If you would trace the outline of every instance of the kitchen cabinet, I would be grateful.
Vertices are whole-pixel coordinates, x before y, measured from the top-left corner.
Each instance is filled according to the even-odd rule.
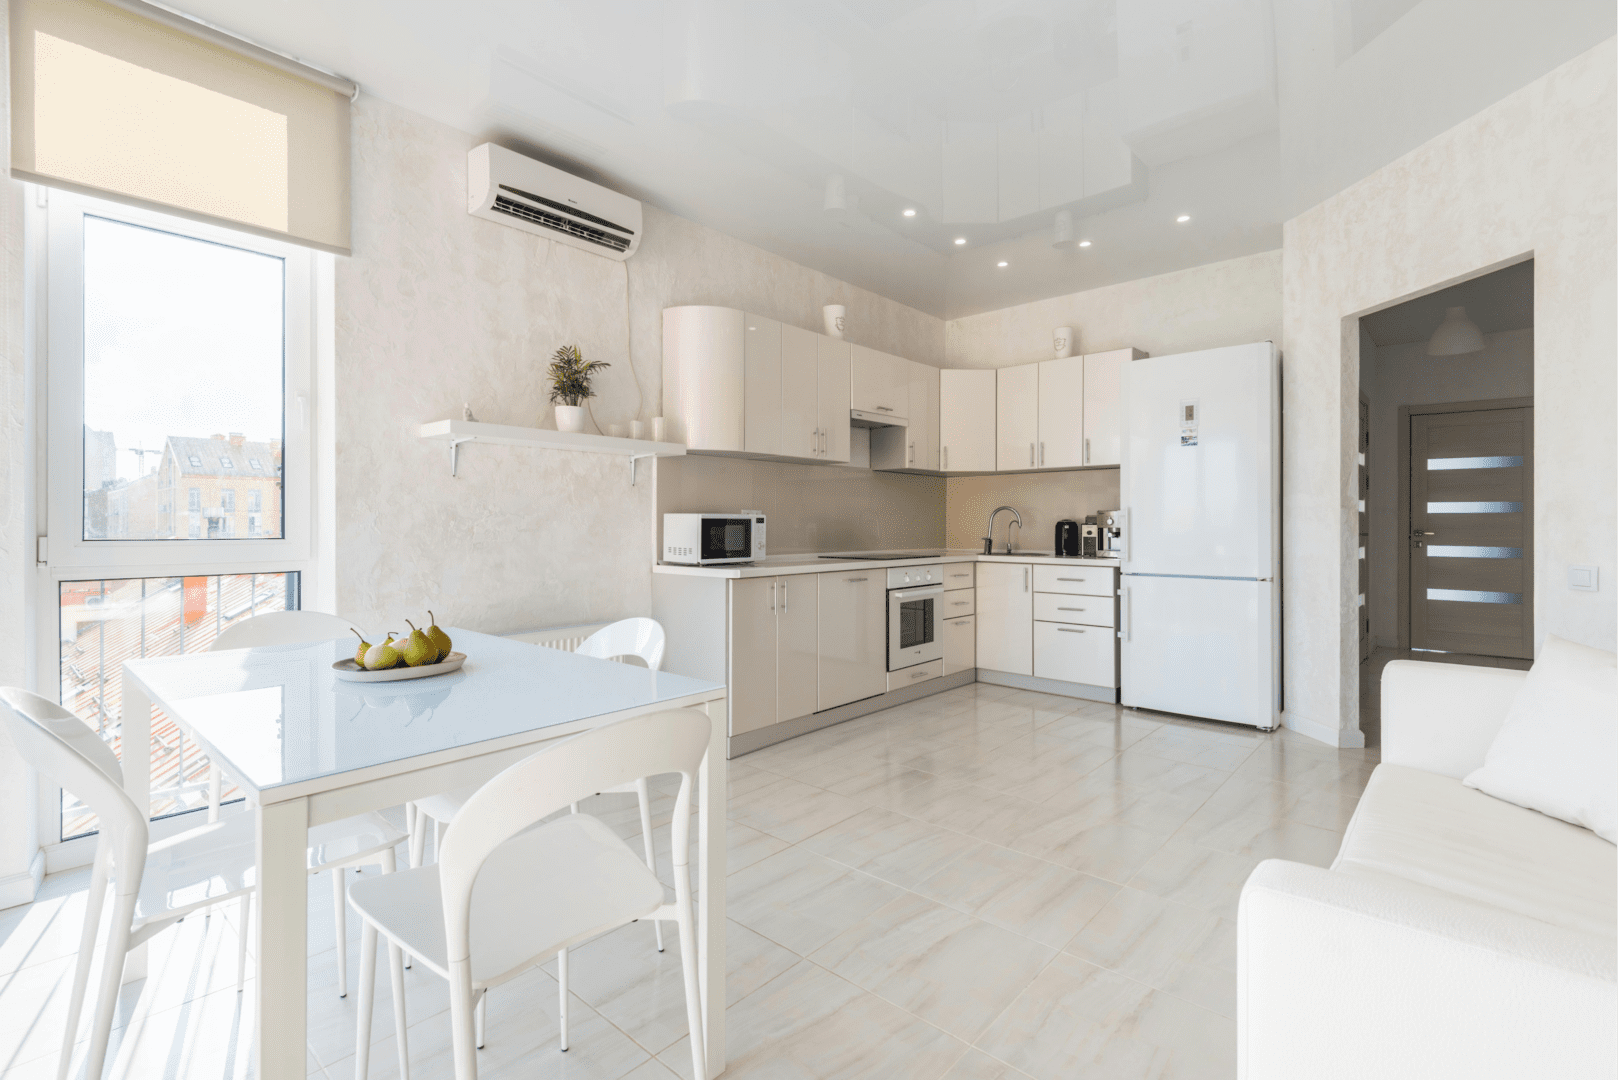
[[[996,469],[1001,471],[1030,469],[1036,467],[1037,447],[1039,436],[1039,364],[1028,364],[996,370]]]
[[[1037,466],[1043,468],[1074,468],[1083,465],[1085,398],[1085,359],[1076,356],[1040,362],[1038,366],[1038,445]]]
[[[1134,360],[1145,358],[1148,354],[1138,349],[1126,348],[1107,352],[1085,355],[1083,377],[1084,397],[1083,414],[1084,446],[1081,464],[1093,466],[1119,465],[1121,460],[1121,385],[1123,365]]]
[[[1040,678],[1104,687],[1116,687],[1116,637],[1110,628],[1035,621],[1033,625],[1033,674]]]
[[[782,349],[782,369],[780,410],[783,450],[785,456],[820,460],[821,420],[819,410],[819,335],[804,329],[783,324],[781,329]]]
[[[881,471],[913,470],[933,472],[939,471],[939,396],[940,370],[925,364],[904,361],[907,384],[907,414],[904,427],[873,428],[871,434],[871,469]]]
[[[972,589],[975,585],[974,563],[965,562],[944,564],[944,588],[948,591],[964,589]]]
[[[903,421],[910,415],[910,394],[909,361],[857,344],[850,346],[850,409]]]
[[[777,714],[780,721],[790,720],[818,711],[818,593],[816,575],[788,575],[778,578],[777,611]]]
[[[729,683],[731,696],[731,734],[741,734],[815,712],[817,699],[817,619],[818,597],[813,576],[737,579],[731,582],[730,613]]]
[[[943,652],[943,674],[947,675],[976,668],[976,616],[969,616],[947,619],[942,622]]]
[[[849,462],[851,449],[850,400],[850,345],[846,342],[818,335],[818,412],[821,431],[821,460],[836,462]]]
[[[1110,597],[1056,594],[1036,592],[1034,596],[1034,620],[1110,627],[1114,625],[1114,599]]]
[[[996,372],[991,369],[944,369],[939,372],[940,380],[939,436],[940,440],[940,470],[946,472],[993,472],[996,468]]]
[[[941,619],[951,619],[976,614],[975,590],[965,589],[945,593],[937,602]]]
[[[979,668],[1024,675],[1033,675],[1032,627],[1033,623],[1033,597],[1030,566],[1023,564],[999,563],[979,563],[976,576],[976,661]]]
[[[886,636],[886,571],[880,569],[848,573],[818,573],[818,712],[887,691]]]
[[[743,448],[746,452],[774,456],[783,454],[782,393],[782,327],[779,322],[744,313]]]
[[[744,451],[744,313],[736,309],[708,306],[689,306],[664,309],[663,409],[667,425],[667,438],[696,451],[739,452]]]
[[[1034,567],[1034,589],[1036,593],[1061,593],[1111,597],[1116,594],[1116,572],[1111,566],[1097,565],[1066,566],[1060,565],[1039,565]]]
[[[890,692],[942,677],[945,673],[943,659],[935,660],[888,673],[886,689]]]

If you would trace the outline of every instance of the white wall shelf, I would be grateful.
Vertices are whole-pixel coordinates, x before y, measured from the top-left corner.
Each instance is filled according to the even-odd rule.
[[[686,445],[635,439],[461,420],[443,420],[423,424],[419,430],[420,437],[449,443],[452,476],[458,475],[458,448],[465,443],[481,443],[618,455],[627,458],[631,466],[631,483],[635,483],[635,463],[644,458],[683,456],[687,451]]]

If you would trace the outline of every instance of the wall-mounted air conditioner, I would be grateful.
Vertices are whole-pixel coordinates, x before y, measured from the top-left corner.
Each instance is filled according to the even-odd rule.
[[[642,207],[638,201],[492,143],[485,143],[468,152],[468,207],[471,214],[541,235],[618,261],[626,260],[638,249],[642,227]]]

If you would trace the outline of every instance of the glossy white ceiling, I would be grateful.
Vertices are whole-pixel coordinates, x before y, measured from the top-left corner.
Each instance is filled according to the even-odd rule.
[[[455,126],[477,140],[491,138],[764,248],[938,316],[953,317],[1280,247],[1282,222],[1615,33],[1612,0],[763,0],[178,0],[188,14],[354,79],[367,92]],[[1056,211],[1068,210],[1085,248],[1052,248]],[[843,209],[826,209],[828,186],[843,189]]]

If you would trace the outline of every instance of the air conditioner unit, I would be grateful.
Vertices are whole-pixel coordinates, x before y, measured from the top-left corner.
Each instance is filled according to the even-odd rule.
[[[642,226],[642,207],[638,201],[491,143],[485,143],[471,150],[468,159],[468,209],[472,215],[506,224],[620,261],[629,258],[639,246]]]

